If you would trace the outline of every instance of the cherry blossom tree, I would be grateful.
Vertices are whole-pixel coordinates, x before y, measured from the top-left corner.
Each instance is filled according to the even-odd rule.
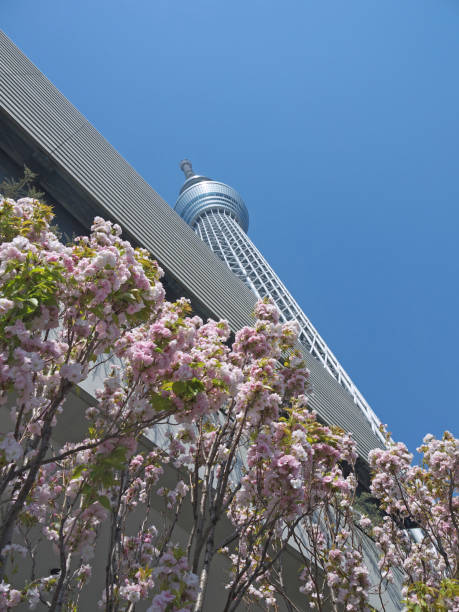
[[[363,525],[375,540],[381,551],[380,571],[382,576],[391,579],[394,568],[401,568],[405,577],[404,593],[407,610],[459,610],[459,440],[446,431],[441,439],[436,439],[431,435],[427,435],[418,450],[423,455],[420,465],[412,465],[413,456],[402,443],[393,443],[388,439],[388,449],[376,449],[370,452],[370,464],[374,474],[371,487],[372,494],[380,500],[380,505],[385,515],[380,525],[372,526],[363,518]]]
[[[215,566],[228,568],[220,610],[231,611],[250,600],[273,610],[282,599],[288,609],[371,610],[371,594],[377,594],[383,607],[383,591],[395,567],[405,574],[407,607],[451,609],[458,605],[457,512],[458,442],[448,433],[441,442],[428,437],[423,448],[425,465],[411,467],[411,458],[402,444],[374,451],[369,458],[375,474],[371,493],[380,500],[381,524],[374,525],[354,510],[357,482],[354,471],[357,450],[350,436],[338,428],[324,425],[308,407],[308,370],[294,347],[298,331],[296,323],[280,323],[277,310],[268,299],[255,305],[254,325],[238,331],[232,344],[228,323],[193,317],[188,300],[167,301],[160,280],[162,271],[145,250],[132,248],[116,225],[96,217],[90,235],[64,245],[50,228],[52,209],[28,197],[17,201],[0,199],[0,396],[3,428],[0,437],[0,610],[9,610],[22,603],[51,610],[77,610],[83,590],[92,582],[99,584],[99,607],[108,611],[133,610],[138,602],[148,602],[150,611],[203,611],[210,577]],[[298,578],[302,608],[298,608],[285,586],[282,561],[289,548],[303,561]],[[381,581],[371,585],[361,547],[362,537],[372,538],[381,551]],[[90,407],[74,415],[80,386],[98,371],[103,380]],[[57,435],[78,417],[86,432],[76,441],[59,444]],[[413,542],[406,528],[409,520],[422,535]],[[52,562],[52,571],[44,569],[43,555]],[[97,575],[95,564],[103,568],[103,576]]]

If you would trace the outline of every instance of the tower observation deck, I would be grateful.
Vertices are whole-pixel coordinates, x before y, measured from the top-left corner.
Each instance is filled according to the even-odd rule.
[[[239,193],[234,189],[223,183],[194,173],[190,160],[184,159],[180,165],[186,179],[180,191],[175,207],[176,212],[185,220],[220,259],[260,298],[268,296],[272,298],[279,310],[282,321],[296,320],[300,327],[299,341],[349,393],[368,421],[374,433],[384,442],[384,438],[380,431],[380,421],[320,335],[277,275],[247,235],[249,220],[248,211]]]

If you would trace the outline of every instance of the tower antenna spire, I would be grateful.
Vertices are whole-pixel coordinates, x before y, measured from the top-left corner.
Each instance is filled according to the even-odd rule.
[[[180,163],[180,169],[184,172],[186,179],[187,179],[195,174],[194,173],[191,162],[187,159],[185,157]]]

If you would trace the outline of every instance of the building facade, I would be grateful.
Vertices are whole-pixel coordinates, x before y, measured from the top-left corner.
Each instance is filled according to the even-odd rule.
[[[333,378],[348,392],[368,422],[374,434],[384,441],[380,428],[380,421],[320,335],[277,275],[247,235],[249,216],[245,203],[237,191],[221,182],[194,173],[190,161],[186,159],[179,164],[186,178],[174,208],[177,212],[221,260],[225,262],[232,272],[245,283],[258,298],[268,296],[272,298],[280,311],[282,321],[296,320],[300,327],[299,341],[312,356],[316,358]]]

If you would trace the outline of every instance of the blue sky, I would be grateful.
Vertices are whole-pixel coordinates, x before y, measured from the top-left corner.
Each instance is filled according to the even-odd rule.
[[[1,0],[0,15],[3,30],[172,206],[183,179],[177,163],[187,155],[198,171],[238,188],[250,211],[249,235],[279,274],[383,422],[388,423],[393,435],[414,450],[427,431],[439,435],[446,427],[458,435],[459,299],[458,279],[459,165],[459,5],[457,0],[237,0],[177,0],[95,1],[64,2],[60,0]]]

